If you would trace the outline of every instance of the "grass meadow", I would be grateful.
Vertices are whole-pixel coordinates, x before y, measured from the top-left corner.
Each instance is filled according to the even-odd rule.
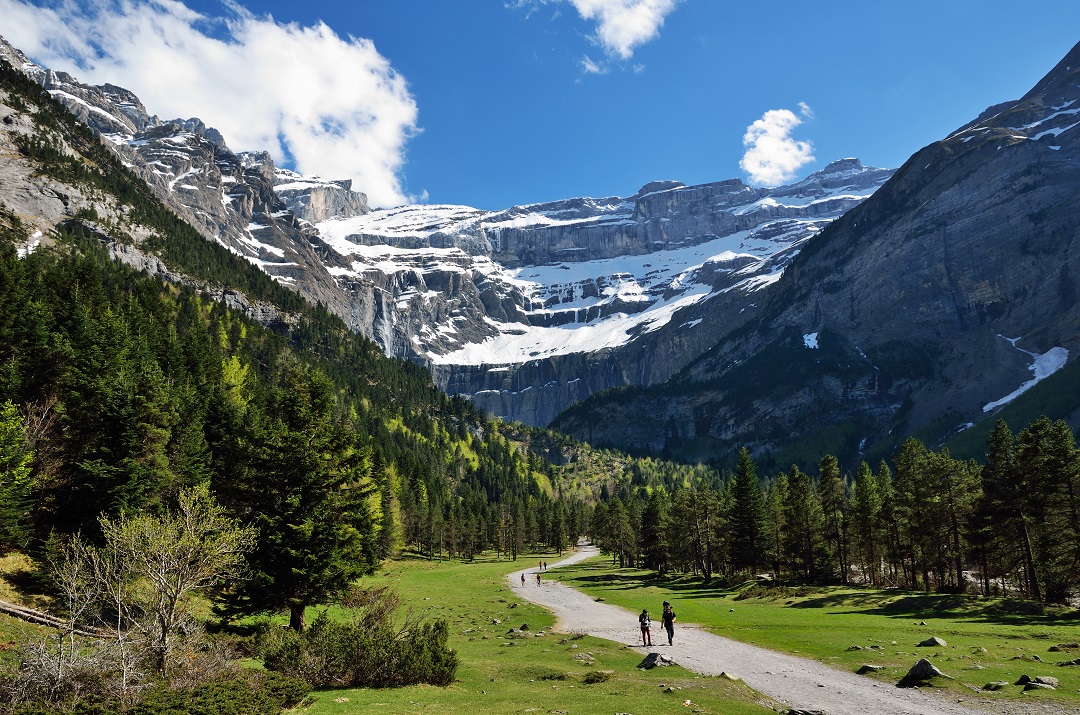
[[[644,607],[659,610],[662,600],[671,600],[679,622],[701,624],[714,633],[745,642],[810,658],[852,672],[867,664],[885,666],[884,670],[869,676],[894,685],[918,659],[925,657],[952,679],[934,685],[956,691],[957,697],[976,697],[975,689],[995,681],[1014,683],[1023,675],[1057,677],[1061,684],[1057,691],[1024,692],[1015,684],[996,692],[976,695],[980,699],[1036,698],[1080,706],[1080,666],[1059,667],[1057,663],[1080,658],[1080,650],[1049,651],[1051,647],[1080,642],[1080,611],[1021,601],[955,595],[839,587],[793,588],[744,584],[730,589],[712,588],[688,577],[658,578],[653,572],[613,567],[609,558],[599,557],[558,571],[558,579],[596,597],[636,612]],[[946,647],[920,648],[918,644],[934,635],[946,642]]]
[[[758,694],[739,682],[718,678],[700,677],[678,667],[637,670],[643,651],[587,636],[549,632],[554,620],[549,613],[518,598],[517,590],[508,586],[505,574],[534,564],[536,559],[525,556],[514,562],[478,558],[475,563],[439,562],[407,559],[387,564],[376,577],[363,580],[366,586],[393,585],[415,616],[446,619],[450,625],[450,644],[460,656],[456,682],[448,687],[414,686],[395,689],[346,689],[315,692],[310,703],[296,710],[313,715],[335,715],[349,713],[632,713],[642,715],[681,712],[752,715],[775,712]],[[508,631],[528,623],[530,637],[509,638]],[[553,553],[541,557],[555,561]]]

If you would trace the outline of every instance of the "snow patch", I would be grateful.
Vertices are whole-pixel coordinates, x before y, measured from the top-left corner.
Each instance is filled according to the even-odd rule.
[[[809,349],[819,349],[818,338],[819,332],[803,334],[803,342],[805,347]]]
[[[1001,399],[988,403],[983,408],[983,412],[989,412],[1012,401],[1042,380],[1057,372],[1066,364],[1068,357],[1068,350],[1062,347],[1054,347],[1042,354],[1035,353],[1019,348],[1016,344],[1020,338],[1007,338],[1003,336],[999,336],[1008,341],[1017,349],[1031,357],[1033,361],[1029,368],[1033,374],[1033,378],[1023,383],[1015,390]]]

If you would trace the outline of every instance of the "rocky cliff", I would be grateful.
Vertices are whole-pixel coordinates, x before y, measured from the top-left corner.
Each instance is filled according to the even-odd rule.
[[[885,453],[907,434],[939,441],[994,417],[1038,380],[1048,379],[1080,349],[1080,311],[1076,288],[1080,265],[1080,210],[1074,198],[1080,190],[1080,49],[1075,49],[1021,100],[996,106],[965,127],[916,153],[881,189],[808,242],[764,300],[759,314],[740,328],[720,333],[711,349],[660,389],[620,394],[617,399],[597,399],[561,417],[558,427],[600,443],[640,448],[681,450],[691,443],[722,454],[739,444],[752,445],[759,454],[773,454],[801,441],[824,444],[853,458],[874,451]]]
[[[114,85],[87,86],[68,75],[39,67],[0,40],[0,53],[49,91],[110,144],[174,211],[210,239],[247,258],[274,278],[343,317],[351,328],[376,340],[386,353],[427,364],[445,390],[468,396],[496,415],[540,426],[577,400],[611,387],[657,383],[683,367],[711,346],[716,332],[740,325],[757,312],[761,292],[774,284],[805,241],[874,192],[892,173],[849,159],[836,162],[798,183],[773,189],[753,189],[737,179],[696,186],[667,181],[650,183],[629,197],[581,198],[488,211],[461,206],[409,206],[374,212],[349,182],[307,177],[276,166],[266,152],[234,153],[220,134],[197,119],[159,120],[130,92]]]

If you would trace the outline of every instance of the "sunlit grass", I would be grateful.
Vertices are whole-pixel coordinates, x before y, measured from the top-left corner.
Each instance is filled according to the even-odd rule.
[[[461,658],[456,681],[449,687],[416,686],[396,689],[347,689],[315,692],[312,703],[299,709],[314,715],[363,712],[390,713],[496,713],[564,711],[572,713],[593,712],[632,712],[636,715],[670,713],[689,700],[697,712],[743,714],[775,712],[755,701],[761,697],[742,684],[718,678],[703,678],[678,668],[636,669],[643,656],[642,651],[590,637],[551,633],[553,618],[544,610],[521,600],[506,581],[506,573],[532,565],[537,558],[555,559],[551,553],[510,562],[487,559],[472,563],[407,560],[390,563],[375,577],[364,581],[366,587],[394,585],[415,616],[447,619],[451,629],[450,644]],[[610,671],[609,680],[586,685],[587,673]],[[509,637],[508,630],[528,624],[530,636]]]
[[[838,587],[787,589],[754,588],[761,597],[741,598],[748,585],[727,589],[708,587],[689,577],[659,579],[650,571],[612,567],[609,559],[599,558],[560,570],[559,579],[605,601],[636,611],[644,607],[657,610],[664,599],[672,602],[680,623],[700,623],[713,632],[741,641],[810,658],[851,672],[866,664],[886,666],[875,678],[895,684],[918,659],[926,657],[955,682],[946,686],[969,693],[995,680],[1015,683],[1021,675],[1048,675],[1060,679],[1060,688],[1055,691],[1024,695],[1080,704],[1080,666],[1059,667],[1054,664],[1080,658],[1080,651],[1050,652],[1049,647],[1080,641],[1080,613],[1075,609],[1048,607],[1029,602],[954,595]],[[934,635],[946,641],[946,647],[920,648],[918,644]],[[1011,686],[985,698],[1019,697],[1021,688]]]

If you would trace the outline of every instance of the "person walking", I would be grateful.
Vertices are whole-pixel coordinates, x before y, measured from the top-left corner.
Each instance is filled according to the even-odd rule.
[[[521,577],[521,584],[523,588],[525,586],[526,578],[524,572],[522,572]]]
[[[648,647],[652,647],[651,638],[651,624],[647,609],[644,609],[639,616],[639,621],[642,635],[643,645]]]
[[[674,630],[674,623],[676,619],[676,615],[668,601],[663,601],[662,625],[667,633],[668,641],[670,646],[672,645]]]
[[[536,572],[536,580],[537,586],[541,586],[541,574],[538,570],[538,572]]]

